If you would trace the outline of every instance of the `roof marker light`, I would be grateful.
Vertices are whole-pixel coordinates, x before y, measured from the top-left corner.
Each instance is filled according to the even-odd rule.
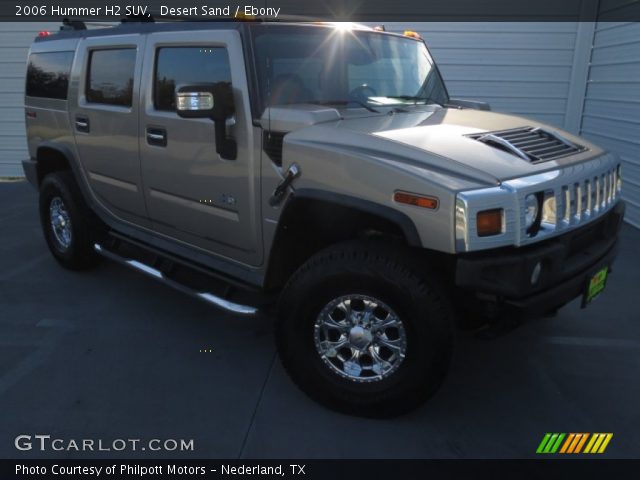
[[[404,36],[412,38],[419,40],[422,40],[422,38],[420,34],[414,31],[410,30],[405,30],[404,32]]]

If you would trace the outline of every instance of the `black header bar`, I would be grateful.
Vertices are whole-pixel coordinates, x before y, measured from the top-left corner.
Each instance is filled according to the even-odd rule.
[[[170,17],[182,19],[213,20],[233,19],[240,15],[254,15],[265,20],[276,20],[285,21],[293,17],[322,21],[385,22],[399,21],[407,22],[454,21],[458,22],[491,21],[500,22],[511,21],[640,21],[640,0],[392,0],[316,0],[312,1],[290,0],[220,1],[212,0],[82,0],[0,1],[0,21],[61,21],[65,18],[78,18],[88,21],[119,21],[128,15],[151,16],[156,19]]]

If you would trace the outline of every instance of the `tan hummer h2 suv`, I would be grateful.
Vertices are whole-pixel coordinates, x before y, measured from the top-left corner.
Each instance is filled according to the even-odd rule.
[[[66,21],[59,32],[37,37],[29,52],[25,104],[30,159],[24,161],[26,176],[39,191],[42,228],[51,252],[64,268],[81,269],[94,266],[102,256],[115,260],[240,316],[275,311],[277,348],[285,368],[304,392],[329,407],[362,416],[394,416],[420,405],[437,390],[447,372],[457,318],[551,312],[579,296],[585,306],[603,290],[614,256],[625,204],[620,200],[621,170],[617,157],[584,139],[534,120],[492,112],[485,103],[452,99],[423,40],[413,32],[398,34],[356,25],[277,22],[127,22],[108,28],[87,29],[81,21]]]

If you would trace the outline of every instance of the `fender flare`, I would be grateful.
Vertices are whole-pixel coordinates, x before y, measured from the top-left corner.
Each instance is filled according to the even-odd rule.
[[[350,196],[317,189],[305,188],[300,189],[296,189],[294,193],[286,203],[285,209],[297,199],[308,199],[321,201],[346,207],[383,218],[388,221],[398,226],[404,235],[408,245],[412,247],[421,247],[422,245],[418,231],[413,221],[405,214],[388,206],[383,205],[370,201]]]

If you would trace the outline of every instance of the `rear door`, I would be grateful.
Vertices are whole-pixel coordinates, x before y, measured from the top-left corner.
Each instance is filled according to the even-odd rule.
[[[144,63],[140,125],[141,136],[140,152],[146,202],[154,230],[198,248],[249,265],[257,266],[262,262],[261,225],[258,208],[260,147],[256,148],[249,104],[248,88],[240,34],[235,30],[210,29],[205,31],[157,32],[148,35]],[[178,85],[213,83],[222,81],[232,82],[236,114],[227,123],[227,132],[237,143],[237,158],[232,160],[221,158],[216,151],[214,125],[210,119],[185,119],[176,115],[174,92]]]
[[[147,225],[147,216],[141,179],[138,136],[139,95],[136,86],[140,84],[144,44],[144,35],[118,35],[111,37],[100,37],[84,39],[79,44],[75,67],[79,69],[77,92],[74,104],[70,106],[70,119],[80,160],[89,183],[98,200],[112,213],[120,218],[136,224]]]

